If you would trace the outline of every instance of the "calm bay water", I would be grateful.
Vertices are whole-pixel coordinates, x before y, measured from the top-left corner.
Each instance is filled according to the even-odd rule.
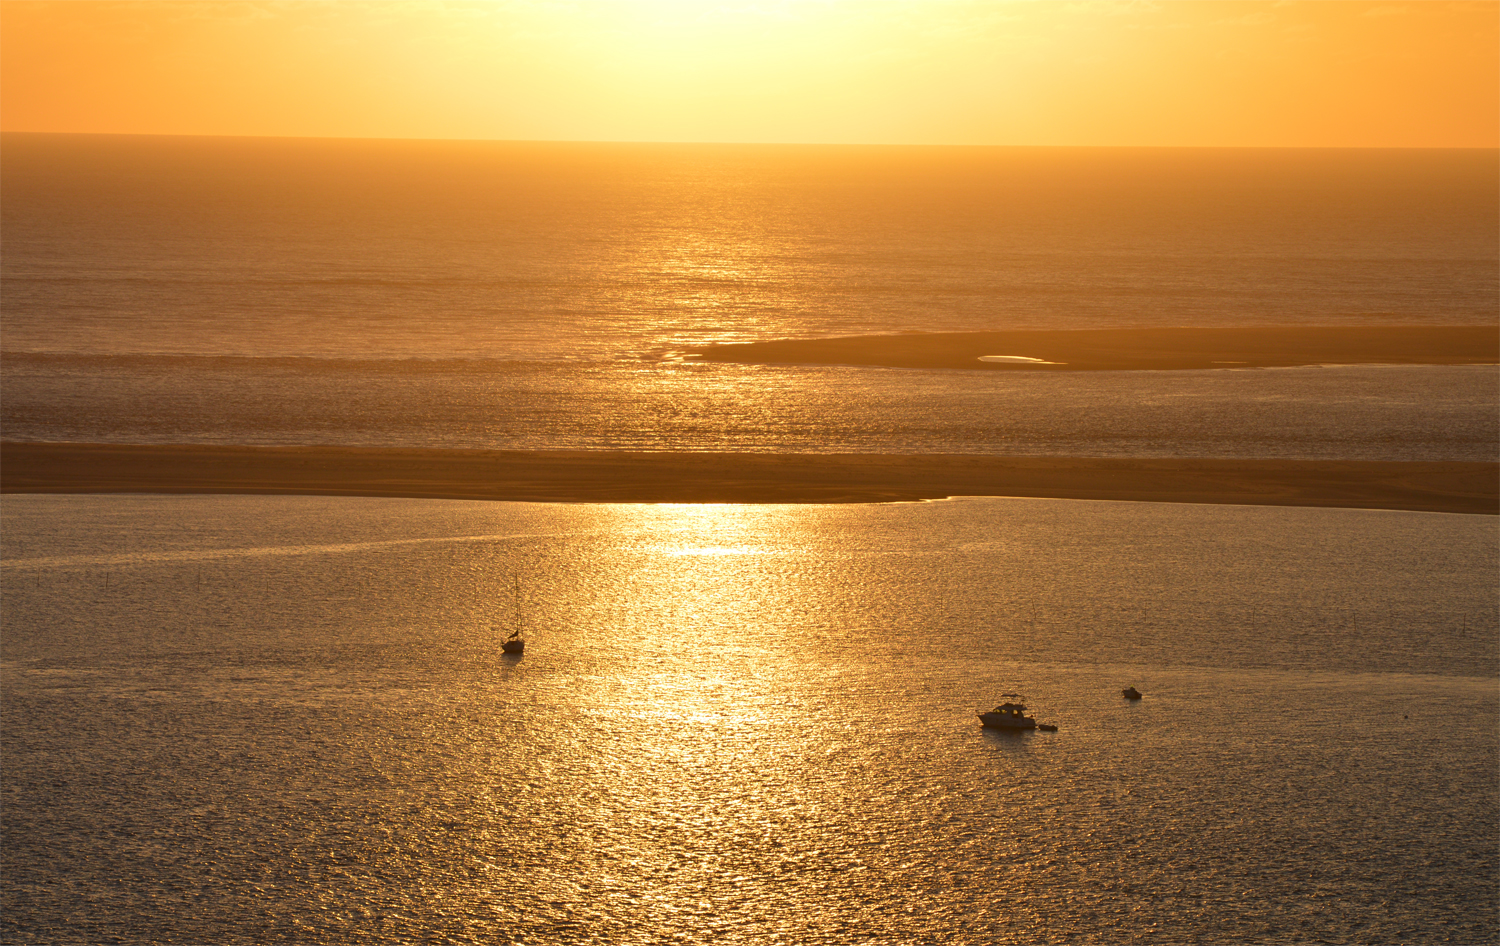
[[[5,939],[15,942],[453,941],[762,942],[1488,942],[1496,938],[1497,715],[1496,533],[1490,517],[1360,511],[1009,500],[845,507],[573,506],[302,498],[9,496],[4,507]],[[981,730],[974,715],[1016,690],[1060,732],[1006,736]],[[517,574],[530,645],[519,661],[498,656]],[[1139,705],[1119,698],[1128,683],[1146,692]]]
[[[977,500],[885,507],[565,506],[366,500],[5,496],[0,514],[4,940],[18,942],[855,942],[1487,942],[1497,935],[1497,544],[1493,518],[1358,511]],[[1048,375],[692,364],[690,344],[854,333],[1164,325],[1493,324],[1500,292],[1495,153],[778,148],[3,136],[0,431],[12,440],[609,449],[1486,460],[1500,455],[1500,382],[1494,369],[1365,367]],[[974,714],[1018,689],[1061,731],[1009,739],[979,730]],[[496,657],[517,574],[533,645],[520,662]]]

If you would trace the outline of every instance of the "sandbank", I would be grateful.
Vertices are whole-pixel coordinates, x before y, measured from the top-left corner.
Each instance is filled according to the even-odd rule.
[[[748,503],[861,503],[927,500],[958,496],[1005,496],[1165,502],[1340,507],[1493,514],[1500,510],[1500,464],[1488,462],[1418,462],[828,454],[652,453],[377,448],[87,444],[15,442],[0,444],[0,491],[62,493],[207,493],[371,496],[541,502]]]
[[[1331,327],[1158,328],[901,334],[789,340],[707,346],[688,350],[699,360],[735,363],[861,365],[905,368],[1025,371],[1188,370],[1375,364],[1410,365],[1463,365],[1500,363],[1500,326],[1341,326]]]

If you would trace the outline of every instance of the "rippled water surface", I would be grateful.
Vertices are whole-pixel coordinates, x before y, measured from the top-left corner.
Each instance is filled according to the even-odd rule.
[[[3,140],[5,254],[2,259],[6,352],[429,357],[599,361],[697,343],[840,334],[1155,325],[1493,323],[1500,280],[1499,195],[1494,150],[1331,149],[931,148],[320,140],[9,134]]]
[[[526,449],[585,449],[892,453],[1397,460],[1493,460],[1500,451],[1500,380],[1493,366],[1370,366],[1237,371],[1109,372],[1052,375],[825,367],[512,363],[336,363],[281,360],[11,357],[0,380],[0,423],[8,439],[95,442],[308,444]]]
[[[9,497],[3,505],[4,939],[13,942],[665,942],[1491,942],[1497,937],[1497,537],[1493,518],[1371,511],[1006,500],[879,506],[577,506],[267,497]],[[1014,690],[1059,731],[1011,736],[981,730],[974,715]],[[530,641],[522,659],[500,657],[497,643],[520,613]],[[1135,705],[1118,696],[1127,683],[1146,693]]]
[[[920,148],[359,141],[7,134],[2,143],[4,253],[0,255],[0,426],[7,440],[161,443],[436,445],[457,447],[1492,461],[1500,452],[1500,383],[1494,368],[1363,368],[1043,375],[691,364],[683,349],[715,342],[880,333],[1157,326],[1495,324],[1500,287],[1495,152],[1474,150]]]

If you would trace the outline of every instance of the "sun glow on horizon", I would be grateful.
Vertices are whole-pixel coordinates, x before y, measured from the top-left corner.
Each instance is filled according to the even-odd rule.
[[[0,111],[6,131],[401,138],[1004,145],[1496,147],[1500,137],[1500,3],[1331,3],[1207,2],[1177,4],[838,0],[699,4],[669,0],[451,3],[68,2],[8,1],[0,5]]]

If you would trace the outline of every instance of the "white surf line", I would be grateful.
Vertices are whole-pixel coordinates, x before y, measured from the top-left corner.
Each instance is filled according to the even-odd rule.
[[[538,538],[553,539],[562,537],[555,533],[538,534],[523,533],[511,535],[462,536],[387,540],[352,543],[335,543],[316,545],[268,546],[221,549],[187,550],[171,552],[138,552],[97,555],[58,556],[28,559],[0,561],[0,572],[22,572],[46,569],[109,566],[133,566],[190,562],[202,562],[265,557],[286,557],[322,554],[343,554],[374,549],[424,545],[497,543]]]
[[[1041,365],[1063,365],[1067,363],[1049,361],[1033,357],[1014,355],[987,355],[978,357],[978,361],[989,363],[1032,364]]]

